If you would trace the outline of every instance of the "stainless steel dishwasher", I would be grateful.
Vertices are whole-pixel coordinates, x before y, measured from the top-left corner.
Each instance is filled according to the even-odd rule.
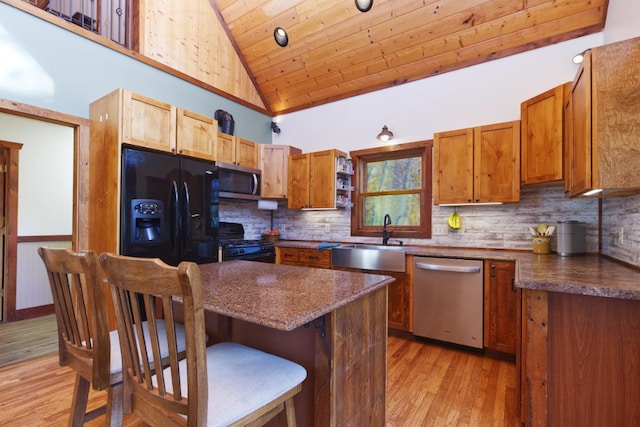
[[[414,335],[422,337],[480,349],[483,349],[483,262],[476,260],[424,257],[414,257]]]

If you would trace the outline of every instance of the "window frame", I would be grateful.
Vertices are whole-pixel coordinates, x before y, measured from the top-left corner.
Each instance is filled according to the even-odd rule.
[[[365,188],[366,170],[366,162],[392,160],[410,157],[422,157],[422,189],[420,193],[421,200],[420,213],[420,224],[416,226],[400,226],[392,224],[387,229],[393,232],[391,237],[395,239],[400,238],[432,238],[432,185],[433,181],[432,174],[432,154],[433,140],[425,140],[416,142],[386,146],[354,151],[350,152],[354,169],[354,191],[352,197],[353,206],[351,210],[351,236],[380,237],[382,233],[382,225],[370,226],[364,226],[364,194],[360,191]]]

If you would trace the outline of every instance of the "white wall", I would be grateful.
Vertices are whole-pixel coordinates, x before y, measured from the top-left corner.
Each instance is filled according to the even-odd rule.
[[[607,16],[607,20],[605,29],[603,33],[604,37],[604,42],[606,44],[628,39],[635,37],[640,36],[640,1],[636,0],[609,0],[609,6]]]
[[[273,143],[291,145],[301,148],[304,152],[336,147],[345,151],[374,147],[381,143],[375,138],[384,124],[394,133],[393,142],[400,143],[431,139],[434,132],[495,123],[519,119],[521,102],[562,83],[573,80],[577,67],[571,60],[575,54],[595,45],[602,45],[602,34],[595,34],[570,41],[451,72],[418,81],[285,115],[278,118],[281,133],[273,137]]]
[[[0,113],[0,139],[24,144],[19,156],[18,236],[59,235],[72,235],[72,229],[74,153],[72,128],[7,114]]]
[[[18,222],[18,237],[33,236],[72,235],[74,156],[74,137],[72,128],[8,114],[0,113],[0,139],[23,144],[19,157]],[[71,247],[70,242],[27,242],[18,244],[17,253],[16,294],[16,310],[34,307],[53,303],[44,265],[37,254],[37,248],[42,245],[54,247]]]

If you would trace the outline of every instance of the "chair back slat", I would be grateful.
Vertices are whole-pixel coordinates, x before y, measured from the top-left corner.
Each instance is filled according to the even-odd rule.
[[[124,382],[131,385],[133,406],[145,414],[155,408],[150,402],[195,420],[203,418],[198,416],[190,417],[189,411],[204,411],[206,420],[206,405],[197,405],[202,398],[205,403],[207,396],[206,387],[201,386],[205,393],[191,392],[191,386],[201,382],[206,383],[204,315],[200,296],[195,302],[191,292],[195,275],[199,278],[196,286],[200,287],[198,265],[191,263],[182,263],[178,268],[169,266],[157,259],[135,258],[104,253],[99,257],[111,288],[117,325],[123,354]],[[174,297],[179,297],[183,305],[186,350],[179,350],[175,326]],[[202,327],[198,328],[199,336],[194,327],[194,303],[201,307],[199,313]],[[183,394],[182,389],[185,385],[189,387],[188,399]],[[186,367],[180,363],[186,357]],[[201,378],[195,378],[198,371]],[[190,378],[184,385],[184,378]],[[143,392],[145,397],[138,398]]]

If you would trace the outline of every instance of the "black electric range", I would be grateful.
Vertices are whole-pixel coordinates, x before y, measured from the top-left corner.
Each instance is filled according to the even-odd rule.
[[[220,261],[239,260],[237,259],[271,263],[275,263],[275,247],[273,243],[262,240],[250,240],[244,239],[244,228],[242,224],[236,223],[221,222],[218,229],[221,252]]]

